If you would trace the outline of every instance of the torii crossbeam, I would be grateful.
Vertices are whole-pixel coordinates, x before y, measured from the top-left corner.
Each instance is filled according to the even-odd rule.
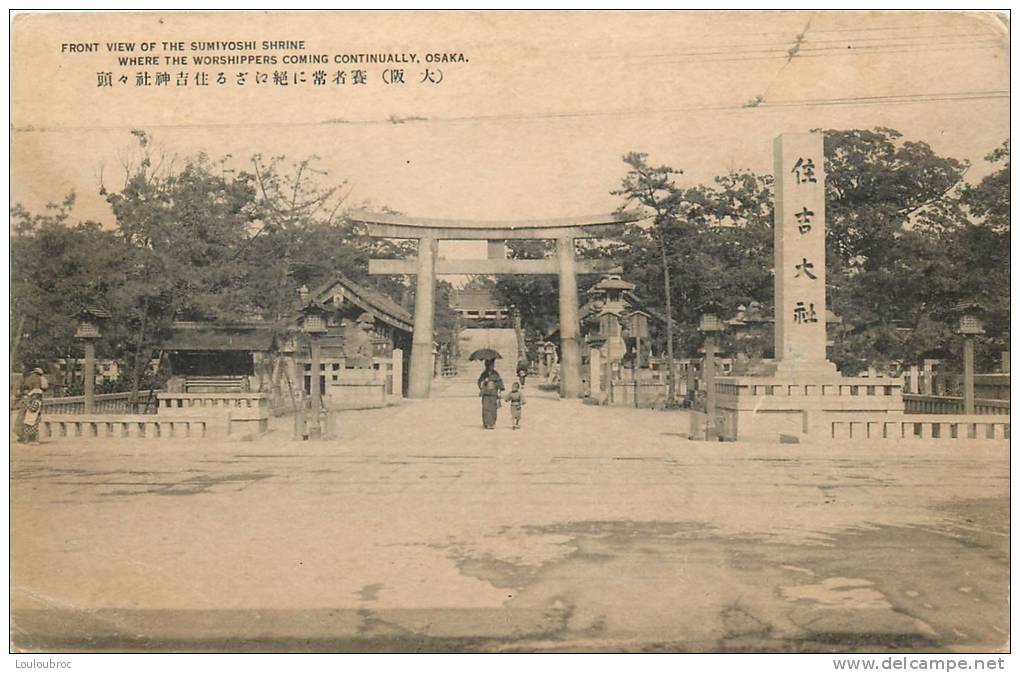
[[[400,215],[355,211],[348,216],[351,220],[365,224],[370,236],[382,238],[418,239],[417,259],[397,260],[372,259],[369,263],[369,274],[416,274],[416,292],[413,335],[409,377],[409,397],[428,398],[432,375],[432,344],[434,317],[435,275],[440,274],[558,274],[561,353],[560,393],[562,397],[578,397],[581,393],[581,365],[579,335],[579,314],[576,274],[605,272],[609,265],[593,260],[576,260],[574,240],[580,238],[596,238],[605,236],[608,228],[640,220],[643,216],[633,212],[550,220],[496,221],[452,220],[417,218]],[[489,259],[436,260],[439,240],[485,240],[489,242]],[[504,258],[506,240],[555,240],[557,245],[556,259],[518,260]]]

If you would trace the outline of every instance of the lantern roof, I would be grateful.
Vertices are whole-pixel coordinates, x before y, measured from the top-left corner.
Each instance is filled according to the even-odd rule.
[[[986,305],[976,300],[967,300],[956,303],[950,308],[950,313],[954,315],[973,314],[979,316],[985,315],[988,311]]]
[[[108,319],[112,317],[112,313],[104,307],[97,304],[86,304],[80,309],[76,315],[79,319],[91,316],[91,317],[99,319]]]
[[[300,311],[302,315],[326,315],[329,311],[324,305],[316,301],[312,300],[307,303]]]
[[[636,288],[636,284],[623,280],[620,275],[610,274],[603,277],[593,288],[599,290],[609,290],[614,289],[632,291]]]

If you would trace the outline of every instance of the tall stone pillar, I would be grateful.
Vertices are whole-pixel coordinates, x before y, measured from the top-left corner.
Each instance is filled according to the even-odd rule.
[[[876,377],[842,377],[826,358],[825,233],[825,160],[822,134],[782,134],[774,141],[775,201],[775,354],[777,365],[774,375],[766,377],[742,376],[714,377],[714,372],[705,372],[705,380],[715,379],[716,431],[726,439],[776,438],[805,436],[823,441],[833,438],[833,414],[851,411],[877,423],[903,415],[902,384],[900,379],[887,378],[880,382],[889,389],[884,395],[852,395],[854,387],[876,387]],[[768,387],[777,382],[783,394],[775,395]]]
[[[437,241],[432,238],[421,238],[418,245],[416,279],[416,289],[414,313],[414,323],[410,364],[408,397],[412,398],[423,399],[428,397],[433,373],[433,357],[432,348],[434,325],[435,266],[437,251]]]
[[[579,314],[578,295],[575,271],[575,251],[573,238],[562,238],[557,240],[557,255],[559,279],[559,316],[561,349],[560,372],[560,396],[566,398],[576,398],[581,396],[581,360],[578,340],[579,330]]]
[[[775,265],[775,356],[778,366],[777,375],[816,374],[835,374],[835,367],[826,360],[825,229],[825,178],[823,136],[818,133],[796,133],[779,135],[774,142],[775,207],[774,243]]]

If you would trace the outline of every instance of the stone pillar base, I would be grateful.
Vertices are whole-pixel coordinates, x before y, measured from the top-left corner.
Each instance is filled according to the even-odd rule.
[[[795,378],[779,375],[764,377],[720,377],[716,379],[717,413],[720,420],[720,436],[727,441],[779,441],[781,437],[809,438],[813,440],[829,440],[831,433],[829,419],[838,414],[868,414],[902,416],[904,409],[902,394],[903,378],[850,378],[824,372],[801,372]]]

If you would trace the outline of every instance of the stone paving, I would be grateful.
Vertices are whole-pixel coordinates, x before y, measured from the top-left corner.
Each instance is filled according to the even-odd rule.
[[[276,420],[269,438],[253,442],[66,440],[11,448],[12,642],[19,649],[241,651],[987,651],[1008,648],[1008,443],[921,443],[812,445],[690,442],[683,413],[593,407],[529,389],[522,431],[512,431],[505,407],[496,432],[482,431],[478,399],[470,382],[440,384],[436,397],[384,409],[342,413],[338,441],[291,442],[287,418]]]

